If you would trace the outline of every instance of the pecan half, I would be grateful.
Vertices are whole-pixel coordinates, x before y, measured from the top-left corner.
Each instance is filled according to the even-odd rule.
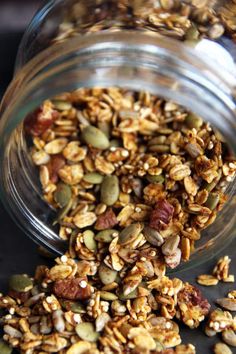
[[[96,230],[103,230],[111,228],[118,224],[118,221],[115,214],[112,209],[113,208],[108,208],[103,214],[99,215],[96,222],[95,227]]]
[[[174,211],[174,207],[166,200],[165,201],[164,199],[157,202],[154,209],[151,213],[150,217],[149,226],[157,230],[158,231],[163,230],[167,228],[173,216]]]
[[[60,298],[63,298],[69,300],[85,300],[91,297],[91,288],[87,281],[87,280],[86,276],[82,278],[73,278],[61,280],[56,281],[53,286],[53,290],[54,294]]]

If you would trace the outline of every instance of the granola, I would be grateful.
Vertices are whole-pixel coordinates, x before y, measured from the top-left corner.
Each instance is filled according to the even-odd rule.
[[[99,253],[93,254],[87,248],[80,236],[84,229],[88,228],[95,233],[95,244],[97,231],[115,229],[119,236],[116,248],[118,255],[112,256],[109,249],[105,258],[110,267],[115,262],[118,268],[123,269],[122,260],[119,255],[120,244],[141,254],[149,251],[156,252],[156,256],[170,268],[175,268],[181,261],[188,261],[195,247],[195,241],[199,239],[202,231],[212,223],[227,199],[224,191],[226,185],[235,175],[236,165],[225,143],[219,140],[218,134],[199,117],[188,112],[181,107],[144,92],[138,93],[117,88],[78,89],[44,102],[41,108],[28,116],[25,122],[25,131],[33,137],[32,158],[39,170],[44,199],[59,213],[56,221],[59,225],[59,236],[68,240],[77,233],[77,255],[84,260],[89,259],[100,261]],[[125,237],[122,230],[131,225],[139,225],[143,225],[138,232],[128,234],[129,244],[121,240]],[[98,249],[102,248],[102,243],[97,242]]]

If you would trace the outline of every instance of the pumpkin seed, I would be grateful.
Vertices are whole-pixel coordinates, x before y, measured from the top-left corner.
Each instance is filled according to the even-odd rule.
[[[193,23],[190,28],[187,31],[185,35],[185,40],[190,41],[197,41],[199,38],[200,33],[199,32],[197,28]]]
[[[12,353],[12,349],[8,344],[1,340],[0,341],[0,353],[3,354],[10,354]]]
[[[229,329],[228,329],[222,332],[222,338],[225,343],[231,346],[236,347],[236,334],[233,330]]]
[[[193,129],[193,128],[198,129],[202,126],[203,122],[203,121],[200,117],[193,113],[189,113],[185,120],[185,122],[188,127],[188,128]]]
[[[77,302],[75,303],[71,303],[71,307],[70,307],[72,312],[80,314],[85,313],[86,313],[86,310],[83,304]]]
[[[57,219],[53,222],[53,226],[57,224],[59,222],[67,215],[69,211],[72,207],[74,200],[71,198],[68,203],[65,207],[61,208],[57,215]]]
[[[95,172],[90,172],[92,173],[88,173],[84,175],[83,180],[89,183],[94,184],[101,184],[103,180],[104,177],[100,174]]]
[[[104,264],[101,264],[98,270],[99,277],[101,281],[104,285],[107,285],[114,282],[116,279],[117,273],[118,272],[109,268],[103,263]]]
[[[54,199],[58,205],[62,208],[66,206],[69,202],[72,196],[72,194],[71,187],[68,185],[62,182],[58,183],[56,191],[54,193]]]
[[[217,206],[219,202],[220,198],[219,194],[217,193],[210,193],[207,200],[205,204],[205,206],[212,210],[214,210]]]
[[[158,231],[148,226],[145,226],[143,230],[143,233],[146,239],[151,245],[158,246],[158,247],[162,245],[164,241],[163,238]]]
[[[217,354],[232,354],[232,353],[231,349],[225,344],[220,342],[216,344],[215,343],[214,349],[214,353]]]
[[[98,127],[105,135],[109,140],[110,134],[110,126],[109,122],[105,121],[99,121],[98,123]]]
[[[101,202],[109,206],[111,206],[118,200],[119,196],[119,181],[117,177],[118,176],[112,175],[110,176],[106,176],[103,181],[101,187]]]
[[[69,102],[61,100],[52,100],[52,102],[55,108],[60,111],[70,110],[72,108],[72,104]]]
[[[101,299],[108,301],[113,301],[118,299],[118,296],[113,293],[106,291],[101,291],[100,294]]]
[[[119,237],[118,243],[124,245],[131,243],[131,242],[137,238],[137,237],[141,232],[143,228],[143,225],[140,223],[135,223],[130,225],[125,228],[120,232]]]
[[[27,292],[33,288],[33,281],[27,276],[22,274],[18,274],[10,277],[9,284],[10,289],[19,292]]]
[[[83,232],[83,237],[84,243],[87,248],[92,251],[96,251],[97,247],[97,246],[96,242],[94,238],[95,234],[91,230],[87,230]]]
[[[95,148],[97,148],[103,150],[107,149],[109,146],[109,141],[106,135],[99,129],[91,125],[90,125],[86,127],[85,127],[82,132],[82,137],[87,144],[89,144]]]
[[[162,252],[165,256],[169,256],[173,254],[174,254],[178,247],[180,241],[180,237],[177,235],[173,235],[175,236],[170,236],[165,242],[162,246]]]
[[[113,239],[113,235],[115,232],[118,236],[118,231],[114,229],[106,229],[101,231],[95,236],[95,240],[99,242],[108,243],[110,243]]]
[[[148,182],[153,183],[158,183],[162,184],[165,180],[165,177],[162,175],[146,175],[146,180],[147,178]]]
[[[71,311],[75,313],[81,314],[86,313],[86,309],[83,304],[79,302],[65,301],[61,300],[60,303],[63,309],[68,310],[66,311]]]
[[[96,332],[94,327],[92,323],[90,322],[82,322],[84,323],[79,323],[76,327],[76,329],[75,329],[78,336],[82,339],[89,342],[95,342],[98,340],[99,334]]]

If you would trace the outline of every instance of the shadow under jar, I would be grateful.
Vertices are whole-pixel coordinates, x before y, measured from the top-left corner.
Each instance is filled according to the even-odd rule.
[[[30,151],[30,141],[24,130],[24,119],[47,99],[62,93],[84,88],[100,87],[105,88],[116,87],[137,92],[145,91],[171,102],[175,102],[201,117],[219,132],[227,143],[233,156],[236,151],[236,143],[235,136],[236,130],[234,62],[232,56],[233,46],[228,44],[229,38],[221,39],[222,43],[203,38],[206,33],[196,35],[196,30],[192,39],[186,38],[187,30],[194,29],[191,23],[173,33],[174,30],[153,29],[138,15],[144,11],[142,0],[136,10],[131,10],[134,2],[130,2],[131,9],[125,2],[115,2],[109,10],[106,1],[67,1],[52,1],[37,14],[25,35],[18,55],[16,75],[3,100],[1,110],[1,195],[4,204],[21,228],[36,242],[62,254],[66,248],[65,242],[58,237],[58,226],[52,224],[56,217],[56,210],[43,200],[38,170],[32,161]],[[193,267],[207,260],[225,247],[235,237],[235,180],[228,184],[225,192],[228,196],[227,202],[212,225],[202,232],[201,239],[196,242],[190,261],[182,264],[177,269]],[[164,10],[164,12],[183,11],[173,5],[173,9]],[[153,11],[153,2],[149,1],[150,8],[145,6],[146,11]],[[147,14],[149,21],[151,13]]]

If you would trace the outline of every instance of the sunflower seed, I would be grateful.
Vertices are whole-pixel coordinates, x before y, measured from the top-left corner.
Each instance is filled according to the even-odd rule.
[[[130,243],[136,239],[136,238],[141,232],[143,228],[143,225],[140,223],[135,223],[130,225],[125,228],[120,232],[119,237],[118,243],[122,245],[125,245]]]
[[[143,230],[143,233],[146,239],[150,244],[154,246],[158,246],[158,247],[162,245],[164,241],[163,238],[158,231],[148,226],[145,226]]]
[[[108,301],[113,301],[118,299],[118,296],[113,293],[105,291],[101,291],[100,294],[101,299]]]
[[[162,252],[165,256],[169,256],[175,253],[176,250],[178,246],[180,241],[180,237],[177,235],[173,235],[175,236],[170,236],[165,242],[162,246]]]

